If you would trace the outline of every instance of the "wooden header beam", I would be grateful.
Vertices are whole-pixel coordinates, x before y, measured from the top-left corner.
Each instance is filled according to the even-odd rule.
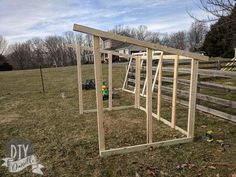
[[[184,56],[196,59],[198,60],[207,61],[209,60],[209,57],[198,54],[185,51],[169,47],[158,44],[154,44],[149,42],[143,41],[129,37],[118,35],[110,32],[106,32],[101,30],[99,30],[85,26],[76,24],[74,24],[73,29],[75,31],[76,31],[101,37],[102,38],[109,39],[126,43],[128,43],[155,50],[159,50],[173,54],[178,55]]]

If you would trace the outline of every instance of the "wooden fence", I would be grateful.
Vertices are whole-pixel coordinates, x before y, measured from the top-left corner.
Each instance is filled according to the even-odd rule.
[[[226,112],[223,108],[223,110],[218,107],[226,107],[232,110],[236,109],[236,101],[228,100],[224,98],[220,98],[216,96],[204,94],[202,93],[197,93],[197,104],[196,109],[219,117],[236,123],[236,116],[234,111],[230,112]],[[236,95],[236,86],[223,85],[223,84],[207,82],[200,79],[198,82],[198,92],[202,89],[206,89],[223,92],[229,92]],[[199,78],[205,78],[203,77],[212,78],[236,78],[236,72],[230,71],[214,70],[210,69],[199,69]],[[171,85],[173,84],[173,77],[163,76],[161,80],[165,83],[162,87],[163,98],[168,101],[172,101],[171,95],[172,91]],[[178,95],[177,103],[187,106],[188,104],[187,99],[190,92],[182,87],[181,87],[177,91],[177,97]],[[128,74],[126,86],[130,89],[133,89],[135,85],[135,68],[134,64],[131,64]],[[186,86],[189,86],[190,81],[183,76],[190,75],[190,69],[184,66],[184,68],[179,68],[179,73],[184,77],[178,79],[178,84]],[[167,73],[174,73],[173,67],[169,67],[174,64],[167,61],[164,65],[163,70]],[[143,86],[145,81],[146,73],[146,67],[144,63],[141,72],[141,89]],[[210,61],[209,63],[205,62],[201,62],[200,68],[204,67],[208,64],[216,63],[215,61],[213,62]],[[214,105],[219,105],[214,108],[206,106],[207,105],[202,105],[202,101],[209,104]],[[186,62],[183,62],[179,65],[185,65],[190,64]],[[157,83],[155,86],[154,93],[157,93]],[[153,75],[155,72],[157,68],[153,67]],[[223,66],[215,66],[215,68],[219,69]],[[224,62],[220,62],[220,64],[226,63],[225,60]],[[154,80],[154,74],[153,77]],[[211,66],[206,66],[209,67]]]
[[[199,68],[202,69],[210,69],[215,70],[232,71],[236,71],[236,58],[232,58],[234,59],[224,59],[214,60],[203,62],[199,62]],[[189,65],[189,61],[182,61],[180,62],[179,63],[180,66],[186,65]],[[165,66],[173,65],[173,62],[167,62],[166,61]]]

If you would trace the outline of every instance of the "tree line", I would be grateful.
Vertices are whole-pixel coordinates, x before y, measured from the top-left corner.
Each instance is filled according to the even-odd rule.
[[[76,63],[76,54],[73,48],[68,47],[68,44],[76,44],[76,42],[80,45],[92,47],[92,39],[90,35],[86,35],[78,33],[70,32],[66,32],[60,36],[49,36],[44,38],[33,38],[24,42],[20,43],[16,43],[12,44],[7,47],[7,42],[1,35],[0,40],[0,53],[1,55],[5,54],[5,60],[16,69],[28,69],[39,68],[40,64],[43,67],[57,67],[75,65]],[[195,21],[190,27],[189,31],[180,31],[173,33],[169,34],[165,34],[154,32],[149,31],[147,27],[143,25],[141,25],[135,28],[132,28],[128,26],[119,25],[114,27],[110,32],[118,34],[136,38],[140,40],[143,40],[168,46],[184,50],[189,50],[194,52],[199,51],[204,41],[205,36],[207,32],[207,27],[204,23]],[[93,62],[91,56],[91,51],[82,51],[82,63],[89,63]]]
[[[228,57],[230,58],[234,56],[234,49],[236,46],[236,0],[199,0],[201,6],[200,8],[212,16],[208,17],[209,18],[198,19],[192,14],[188,12],[189,15],[196,20],[191,26],[188,31],[180,31],[169,34],[149,31],[147,27],[143,25],[134,28],[122,25],[115,26],[110,32],[135,38],[172,47],[193,52],[198,52],[205,51],[207,55],[215,57]],[[76,55],[74,49],[68,47],[67,44],[76,44],[77,41],[81,45],[92,47],[92,40],[91,36],[78,33],[67,32],[60,36],[49,36],[45,38],[34,38],[21,43],[16,43],[8,46],[5,38],[0,35],[0,70],[6,68],[23,69],[28,69],[37,68],[41,65],[43,67],[51,67],[75,65],[76,63]],[[93,62],[92,60],[90,51],[82,51],[82,63],[88,63]],[[204,24],[207,22],[214,22],[208,32],[208,27]]]

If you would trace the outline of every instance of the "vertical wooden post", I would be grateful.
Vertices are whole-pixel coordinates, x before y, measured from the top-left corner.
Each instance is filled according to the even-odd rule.
[[[108,68],[109,66],[109,71],[108,73],[109,77],[108,75],[109,81],[109,110],[112,110],[112,54],[110,51],[108,54],[109,62],[108,60],[109,63]]]
[[[127,70],[126,71],[125,79],[123,84],[122,89],[125,89],[126,84],[129,72],[131,66],[132,60],[132,58],[130,58],[130,59]]]
[[[93,42],[94,60],[95,79],[96,83],[96,96],[97,110],[97,114],[98,132],[99,150],[100,153],[103,150],[105,150],[105,146],[104,129],[103,111],[103,107],[102,88],[102,67],[101,60],[100,45],[100,41],[98,36],[93,36]]]
[[[40,71],[41,81],[43,92],[45,92],[44,82],[42,70],[41,63],[40,65]]]
[[[177,55],[175,60],[174,63],[174,70],[173,85],[172,101],[172,112],[171,127],[174,128],[175,128],[176,122],[176,106],[177,92],[178,76],[178,71],[179,59],[179,55]]]
[[[154,91],[157,79],[159,70],[159,65],[157,65],[155,74],[152,86],[152,93]]]
[[[197,86],[198,68],[198,61],[194,59],[192,59],[191,66],[191,78],[190,83],[189,100],[188,117],[187,137],[191,138],[194,137],[194,132],[195,116],[196,104]]]
[[[140,58],[138,55],[136,58],[136,65],[135,80],[135,108],[139,108],[140,106],[140,66],[141,68],[140,63]]]
[[[159,121],[161,117],[160,112],[161,114],[161,97],[162,81],[162,68],[163,58],[163,54],[162,52],[160,59],[158,63],[159,69],[158,82],[158,86],[157,101],[157,118]]]
[[[82,78],[81,63],[81,50],[79,44],[76,43],[76,50],[77,66],[77,70],[78,82],[78,86],[79,102],[79,113],[82,114],[83,114],[83,104],[82,89]]]
[[[152,50],[148,48],[147,49],[147,64],[146,71],[147,79],[146,98],[146,106],[147,124],[147,143],[152,143]]]

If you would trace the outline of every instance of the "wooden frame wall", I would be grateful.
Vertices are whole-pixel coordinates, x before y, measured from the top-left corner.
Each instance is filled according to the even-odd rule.
[[[100,156],[109,156],[109,155],[126,153],[135,151],[147,149],[151,147],[166,146],[183,143],[192,142],[194,135],[195,112],[196,102],[197,83],[198,67],[198,61],[201,60],[207,61],[208,57],[197,54],[163,46],[158,44],[154,44],[127,37],[121,36],[84,26],[75,24],[73,29],[76,31],[92,35],[93,40],[94,65],[96,85],[96,96],[97,110],[88,110],[87,112],[97,112],[98,135],[99,147],[99,152]],[[135,94],[135,104],[130,106],[116,107],[112,107],[112,55],[115,54],[120,55],[119,53],[112,51],[108,51],[100,49],[100,39],[109,39],[140,46],[146,48],[146,55],[140,56],[133,56],[121,54],[131,59],[128,68],[129,68],[132,60],[135,59],[136,63],[135,82],[135,89],[133,93]],[[127,109],[133,107],[146,111],[146,134],[147,140],[146,144],[125,147],[107,150],[105,147],[104,122],[104,117],[103,112],[106,110],[110,111],[113,110]],[[176,117],[176,99],[178,72],[178,63],[179,59],[191,59],[191,72],[188,119],[188,127],[186,131],[175,125]],[[170,122],[162,118],[160,113],[162,96],[161,92],[162,84],[162,63],[165,58],[171,58],[175,60],[173,89],[172,110],[172,120]],[[186,135],[186,137],[182,138],[158,142],[152,142],[152,117],[156,118],[164,123]],[[102,89],[102,74],[101,53],[108,53],[109,59],[109,108],[103,108]],[[140,76],[141,60],[145,59],[147,64],[146,69],[147,84],[146,85],[146,108],[140,107]],[[153,91],[152,76],[152,62],[154,59],[158,59],[158,74],[155,74],[155,80],[158,76],[157,112],[157,114],[152,113],[152,95]],[[78,84],[81,84],[81,65],[78,61],[77,69],[78,67]],[[153,51],[159,52],[161,55],[153,55]],[[175,55],[164,55],[164,51]],[[86,110],[81,112],[86,114]],[[77,47],[77,55],[79,55]],[[81,58],[77,56],[77,60]],[[126,80],[127,78],[127,72],[126,74]]]

